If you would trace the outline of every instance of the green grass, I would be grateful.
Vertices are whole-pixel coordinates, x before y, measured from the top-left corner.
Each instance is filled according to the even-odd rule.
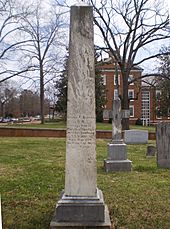
[[[29,128],[56,128],[61,129],[66,128],[66,123],[63,121],[60,121],[56,122],[47,122],[43,125],[44,124],[27,123],[19,124],[10,124],[6,126],[8,127],[12,127]],[[96,129],[99,130],[112,130],[112,124],[110,123],[96,123]],[[146,126],[132,125],[131,124],[130,129],[136,129],[147,130],[153,132],[155,132],[155,127],[151,126],[145,127]]]
[[[63,121],[59,121],[57,122],[46,122],[45,124],[35,123],[27,122],[29,123],[17,123],[5,125],[2,125],[0,122],[0,126],[6,127],[10,127],[25,128],[56,128],[61,129],[66,128],[66,123]]]
[[[96,125],[96,129],[99,130],[112,130],[112,124],[110,123],[97,123]],[[153,126],[146,126],[134,125],[130,125],[130,129],[134,129],[147,130],[153,132],[155,132],[155,127]]]
[[[2,206],[3,228],[14,229],[45,229],[49,228],[49,224],[52,217],[55,206],[61,192],[64,187],[65,139],[47,138],[0,138],[0,190],[2,198]],[[156,165],[156,158],[145,158],[147,145],[128,145],[128,159],[132,160],[133,164],[133,172],[111,173],[105,173],[103,166],[103,161],[107,156],[107,141],[103,140],[97,140],[97,154],[98,186],[103,192],[105,201],[109,208],[110,215],[115,227],[119,229],[170,229],[170,170],[162,169],[158,169]],[[150,141],[149,144],[155,144],[155,141]]]

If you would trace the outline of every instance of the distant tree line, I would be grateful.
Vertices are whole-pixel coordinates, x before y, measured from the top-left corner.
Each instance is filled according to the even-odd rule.
[[[7,87],[7,84],[3,89],[1,84],[0,89],[1,89],[0,94],[0,117],[6,118],[7,117],[28,117],[32,116],[41,115],[40,104],[40,94],[31,90],[25,90],[17,91],[17,89],[12,87]],[[49,106],[50,102],[46,99],[44,101],[44,108],[45,114],[49,114]]]
[[[66,29],[68,29],[67,20],[67,14],[64,14],[63,5],[70,6],[70,1],[65,0],[63,1],[52,0],[46,1],[41,1],[1,0],[0,5],[0,84],[16,76],[26,81],[30,80],[39,91],[41,122],[44,123],[45,105],[45,95],[48,85],[55,80],[57,82],[58,77],[62,78],[61,70],[64,64],[63,57],[65,54],[65,47],[68,45],[66,39]],[[143,0],[106,1],[89,0],[94,10],[94,21],[95,27],[99,33],[98,35],[103,38],[103,42],[97,44],[99,49],[106,53],[109,53],[117,62],[123,78],[123,90],[121,95],[122,109],[129,110],[128,90],[129,84],[128,80],[130,72],[135,66],[145,63],[150,60],[154,61],[157,57],[168,54],[170,50],[163,50],[162,55],[159,52],[161,42],[168,42],[170,38],[169,21],[169,13],[167,7],[161,1]],[[96,74],[96,96],[96,109],[97,117],[101,116],[101,108],[99,112],[98,105],[102,108],[104,102],[102,94],[97,91],[100,87],[100,74]],[[142,78],[149,77],[162,77],[162,71],[142,74]],[[129,118],[123,118],[122,123],[123,129],[129,129]],[[66,96],[61,104],[59,104],[60,99],[58,96],[56,108],[61,110],[64,103],[66,104]],[[8,104],[10,100],[6,99],[1,102],[2,113],[4,111],[4,106]],[[56,95],[60,96],[60,83],[59,81],[58,86]],[[150,52],[154,43],[156,48],[154,52]],[[146,50],[149,52],[142,52]]]
[[[66,25],[63,15],[56,3],[55,0],[43,1],[36,0],[31,2],[30,1],[10,0],[2,0],[0,3],[0,76],[0,85],[4,82],[15,77],[20,77],[20,83],[28,83],[35,87],[39,92],[41,122],[44,123],[45,105],[45,92],[48,85],[57,75],[59,73],[62,66],[62,59],[65,47],[65,39],[66,37],[64,29]],[[1,104],[8,103],[5,99]]]

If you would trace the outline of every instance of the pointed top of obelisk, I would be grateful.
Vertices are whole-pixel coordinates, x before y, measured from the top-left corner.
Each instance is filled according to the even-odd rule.
[[[76,4],[74,5],[77,6],[89,6],[89,4],[84,0],[78,0]]]

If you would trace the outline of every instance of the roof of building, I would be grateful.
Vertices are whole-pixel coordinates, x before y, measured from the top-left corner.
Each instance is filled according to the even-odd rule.
[[[113,64],[117,62],[115,61],[114,61],[112,57],[107,57],[109,58],[104,58],[104,59],[98,62],[98,66],[102,66],[102,68],[113,69]],[[137,65],[133,67],[132,70],[143,71],[144,69]],[[119,66],[118,67],[119,69]]]

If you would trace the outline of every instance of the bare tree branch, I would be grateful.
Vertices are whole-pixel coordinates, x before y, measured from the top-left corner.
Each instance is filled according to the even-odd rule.
[[[109,52],[112,57],[118,62],[122,76],[123,82],[123,88],[121,97],[122,99],[122,109],[129,109],[128,100],[128,79],[130,72],[132,68],[149,60],[151,60],[160,56],[159,51],[160,47],[156,52],[149,55],[144,53],[140,58],[136,59],[137,55],[139,52],[155,42],[170,40],[169,23],[169,11],[165,8],[160,8],[163,6],[157,2],[152,2],[152,5],[150,0],[141,0],[109,1],[109,0],[98,2],[97,5],[95,0],[90,0],[91,3],[94,9],[94,23],[98,28],[101,33],[106,46],[101,49]],[[142,74],[141,79],[146,77]],[[125,122],[125,128],[129,128],[127,127]],[[157,74],[153,74],[154,76]]]
[[[10,75],[0,80],[0,84],[1,83],[10,79],[16,76],[20,76],[20,75],[29,71],[34,71],[34,69],[32,69],[32,65],[31,67],[28,67],[28,68],[21,71],[17,71],[17,72],[10,70],[4,71],[1,73],[0,74],[4,74],[2,75],[7,74],[8,74]],[[28,76],[23,76],[26,77]]]

